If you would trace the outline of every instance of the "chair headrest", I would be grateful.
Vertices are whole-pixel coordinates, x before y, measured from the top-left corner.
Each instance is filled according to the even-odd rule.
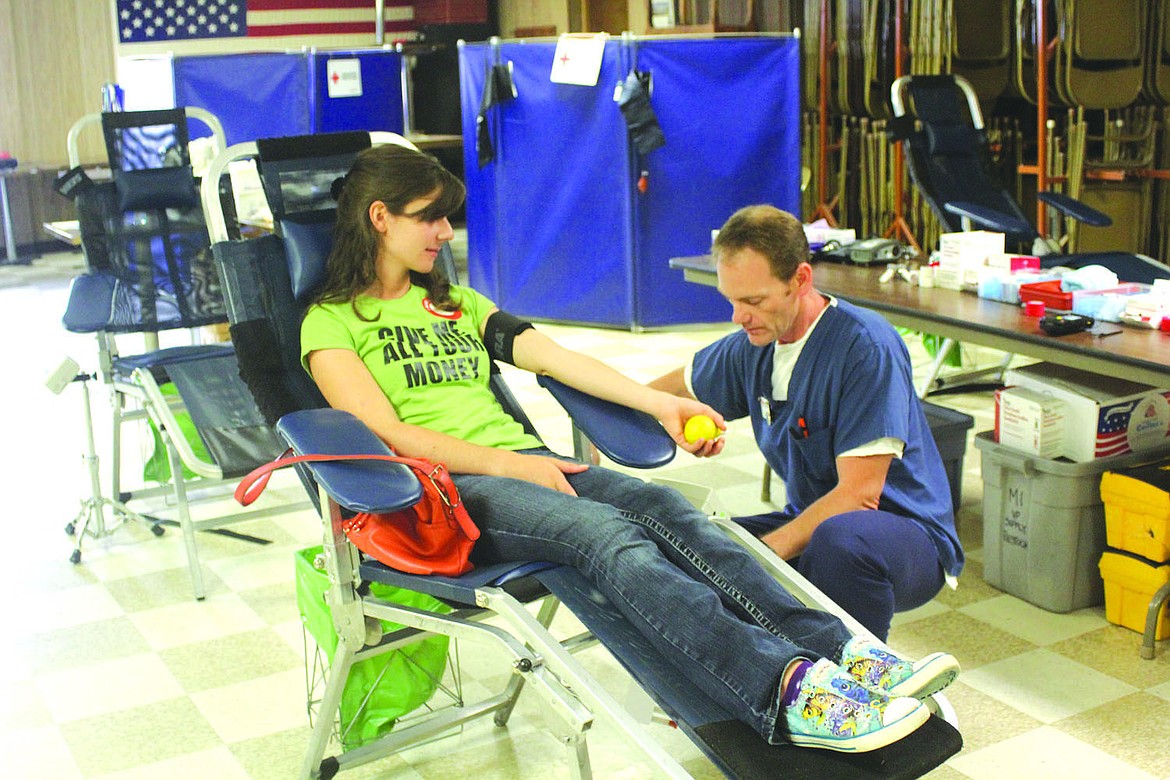
[[[282,235],[284,240],[286,259],[294,298],[301,304],[307,304],[324,279],[326,263],[333,241],[333,214],[316,213],[309,219],[285,219],[282,223]]]

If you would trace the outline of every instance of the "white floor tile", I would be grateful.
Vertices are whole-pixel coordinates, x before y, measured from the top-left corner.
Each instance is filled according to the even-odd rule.
[[[952,759],[948,764],[974,780],[1038,780],[1047,778],[1065,780],[1153,780],[1153,776],[1091,746],[1050,727],[1043,727],[981,750]]]
[[[1039,645],[1049,645],[1108,625],[1101,608],[1089,608],[1066,613],[1055,613],[1040,608],[1011,595],[1003,595],[962,607],[961,611],[970,616],[984,621]]]
[[[229,749],[225,746],[206,751],[189,754],[131,769],[102,775],[94,780],[156,780],[161,777],[170,780],[206,780],[210,778],[217,780],[249,780],[249,775],[241,766]]]
[[[184,695],[182,687],[156,654],[142,654],[53,673],[38,675],[35,683],[44,703],[57,723],[64,723],[131,708]]]
[[[0,755],[3,763],[2,774],[8,780],[83,780],[83,775],[72,758],[67,744],[55,726],[32,729],[19,729],[0,733]]]
[[[65,590],[31,594],[12,603],[9,618],[13,625],[19,625],[25,634],[34,634],[68,627],[83,623],[111,618],[123,614],[123,609],[101,585],[85,585]]]
[[[1104,704],[1136,691],[1134,687],[1095,671],[1083,665],[1045,649],[1039,649],[963,672],[963,683],[1045,723],[1053,723],[1063,718]]]
[[[289,671],[225,687],[192,694],[191,698],[207,720],[227,744],[265,736],[307,725],[306,696],[303,669]]]
[[[131,618],[153,649],[160,649],[212,639],[234,633],[265,627],[264,621],[234,593],[209,596],[202,602],[193,601],[130,614]]]

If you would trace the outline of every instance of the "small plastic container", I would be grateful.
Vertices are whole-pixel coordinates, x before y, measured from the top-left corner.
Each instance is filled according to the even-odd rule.
[[[1020,299],[1025,302],[1038,301],[1043,303],[1047,309],[1053,309],[1063,311],[1071,311],[1073,303],[1073,293],[1063,291],[1059,279],[1020,285],[1019,291]]]
[[[1120,322],[1122,313],[1126,310],[1127,297],[1137,295],[1148,294],[1152,289],[1150,285],[1135,283],[1126,283],[1113,288],[1098,290],[1073,291],[1072,296],[1072,312],[1108,322]]]

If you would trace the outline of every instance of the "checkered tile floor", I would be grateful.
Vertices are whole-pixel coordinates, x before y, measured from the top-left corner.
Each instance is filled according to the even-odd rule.
[[[73,544],[62,530],[87,492],[80,385],[53,397],[42,383],[67,354],[93,371],[97,352],[91,338],[68,334],[59,326],[69,279],[83,267],[79,254],[41,257],[30,267],[0,267],[0,322],[6,366],[0,422],[0,482],[7,487],[2,521],[9,552],[0,570],[7,611],[0,649],[0,776],[13,779],[294,778],[306,741],[303,641],[293,590],[292,553],[318,540],[315,517],[306,509],[234,527],[271,541],[264,546],[204,533],[199,542],[209,597],[199,604],[192,597],[180,534],[172,530],[159,539],[133,524],[86,543],[80,565],[67,562]],[[911,655],[945,647],[960,658],[965,672],[948,694],[960,717],[966,748],[931,776],[938,778],[1170,778],[1170,647],[1161,642],[1156,660],[1140,661],[1138,634],[1106,623],[1101,607],[1054,615],[990,587],[981,580],[982,527],[979,452],[969,445],[965,462],[960,530],[971,560],[958,589],[897,620],[890,642]],[[552,778],[569,776],[558,744],[542,730],[540,710],[524,698],[507,730],[476,723],[459,734],[343,775],[358,778]],[[608,360],[639,379],[648,379],[680,364],[693,350],[726,331],[720,326],[641,334],[546,325],[565,344]],[[725,454],[713,462],[698,462],[683,454],[667,470],[669,476],[713,486],[718,504],[737,512],[758,511],[762,463],[745,428],[733,425]],[[553,447],[568,448],[568,427],[555,405],[527,376],[511,375],[512,387]],[[602,725],[589,737],[598,778],[641,778],[650,772]],[[698,778],[719,775],[677,732],[655,726],[655,732]],[[990,397],[985,394],[943,396],[939,402],[975,415],[977,432],[990,426]],[[627,680],[603,649],[586,654],[588,668],[620,694]],[[497,682],[501,673],[484,658],[464,653],[472,686]],[[108,447],[108,403],[100,385],[92,388],[100,454]],[[297,499],[297,485],[277,480],[265,500]],[[129,442],[127,474],[139,466],[140,444]],[[928,359],[911,339],[922,372]]]

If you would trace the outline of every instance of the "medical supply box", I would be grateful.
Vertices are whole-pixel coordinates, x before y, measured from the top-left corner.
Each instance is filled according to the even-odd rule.
[[[1063,401],[1026,388],[1006,387],[995,391],[995,439],[1005,447],[1046,458],[1060,457],[1063,445],[1063,431],[1065,426]]]
[[[1077,463],[1031,455],[1010,449],[994,441],[992,432],[976,434],[975,445],[980,450],[983,481],[984,579],[991,585],[1045,609],[1058,613],[1102,604],[1105,590],[1097,566],[1106,546],[1105,519],[1100,487],[1103,472],[1130,468],[1170,454],[1167,449],[1156,455],[1134,453]]]
[[[1072,461],[1080,463],[1131,453],[1153,452],[1170,445],[1170,391],[1110,376],[1106,376],[1050,363],[1039,363],[1009,370],[1004,375],[1004,385],[1024,389],[1063,401],[1063,426],[1060,455]]]
[[[1107,550],[1100,559],[1099,567],[1105,593],[1105,616],[1109,622],[1140,632],[1145,632],[1149,606],[1155,593],[1170,580],[1170,565],[1156,563],[1123,551]],[[1154,639],[1159,640],[1170,638],[1170,620],[1164,605],[1156,619]]]
[[[977,289],[980,269],[987,265],[990,257],[1000,258],[1004,253],[1005,241],[1005,234],[986,231],[967,231],[965,232],[945,233],[939,236],[939,265],[936,275],[935,285],[940,287],[957,290],[962,289]]]

